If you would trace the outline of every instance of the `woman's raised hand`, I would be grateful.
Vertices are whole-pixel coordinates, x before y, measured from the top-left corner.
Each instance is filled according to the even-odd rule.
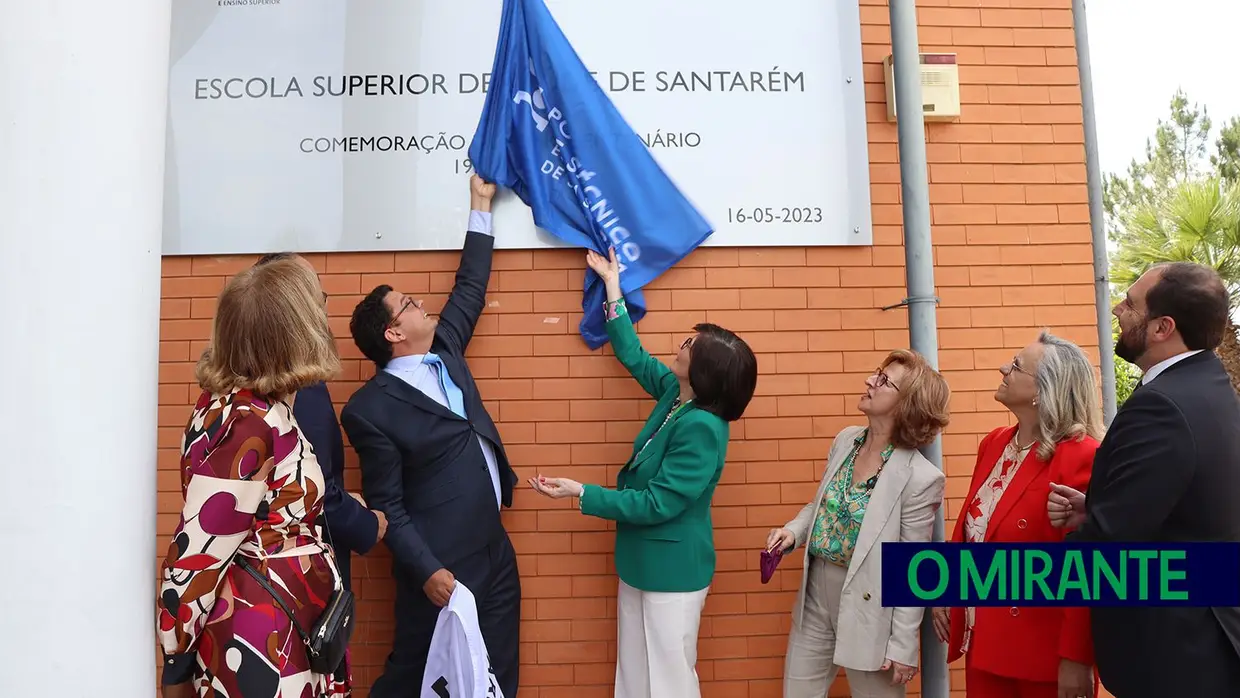
[[[605,258],[592,250],[587,250],[587,265],[605,282],[613,282],[618,280],[619,274],[619,266],[614,248],[609,248],[609,258]]]

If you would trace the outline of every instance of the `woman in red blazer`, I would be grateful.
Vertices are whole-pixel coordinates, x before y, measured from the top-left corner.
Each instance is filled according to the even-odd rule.
[[[1045,506],[1051,483],[1066,484],[1083,492],[1088,486],[1094,457],[1103,429],[1094,372],[1086,355],[1077,345],[1044,332],[1000,370],[1004,377],[994,396],[1015,415],[1018,425],[996,429],[982,439],[967,499],[956,520],[954,542],[1061,542],[1067,531],[1051,527]],[[966,697],[973,698],[1092,698],[1097,694],[1088,608],[977,607],[933,610],[936,635],[948,644],[949,663],[966,656]]]

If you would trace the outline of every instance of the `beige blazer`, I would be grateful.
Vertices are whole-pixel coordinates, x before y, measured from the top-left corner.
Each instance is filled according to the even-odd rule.
[[[926,542],[931,540],[934,518],[943,501],[945,482],[944,474],[916,450],[896,449],[888,461],[871,495],[842,589],[833,662],[842,668],[863,671],[878,671],[886,659],[917,667],[919,658],[919,629],[924,613],[923,608],[891,608],[882,606],[882,542]],[[833,441],[824,475],[815,496],[786,527],[795,534],[795,548],[806,547],[802,578],[793,612],[793,634],[800,626],[810,565],[807,543],[825,488],[847,457],[854,440],[866,428],[854,426],[843,429]]]

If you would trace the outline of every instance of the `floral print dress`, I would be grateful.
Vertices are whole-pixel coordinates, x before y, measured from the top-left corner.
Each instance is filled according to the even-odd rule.
[[[1018,448],[1014,431],[1012,438],[1005,447],[1000,458],[995,464],[985,483],[980,487],[965,512],[964,535],[966,543],[981,543],[986,541],[986,535],[991,516],[994,514],[1000,499],[1020,468],[1025,455],[1034,444],[1023,448]],[[965,608],[966,618],[962,648],[966,653],[971,644],[972,629],[975,625],[976,615],[976,608],[970,606]]]
[[[297,426],[289,403],[269,402],[245,390],[223,395],[202,394],[195,406],[182,441],[181,479],[185,505],[162,566],[158,603],[158,634],[164,651],[164,676],[192,678],[199,698],[335,698],[349,695],[349,683],[311,672],[303,642],[279,605],[248,573],[232,563],[235,555],[243,555],[270,581],[305,629],[312,627],[322,613],[339,579],[335,561],[315,522],[322,509],[325,480],[311,448]]]

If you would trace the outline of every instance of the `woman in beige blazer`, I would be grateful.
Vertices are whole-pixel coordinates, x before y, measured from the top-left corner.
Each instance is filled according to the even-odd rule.
[[[916,675],[919,653],[919,629],[925,609],[883,607],[881,592],[882,542],[930,541],[934,517],[943,500],[945,478],[942,471],[915,450],[931,443],[948,422],[949,389],[944,378],[917,353],[900,350],[891,353],[867,382],[858,406],[868,419],[868,425],[844,428],[832,443],[824,476],[816,495],[791,522],[769,533],[767,549],[806,547],[806,556],[787,650],[784,681],[784,698],[822,698],[841,667],[846,669],[853,698],[883,698],[904,696],[906,684]]]

